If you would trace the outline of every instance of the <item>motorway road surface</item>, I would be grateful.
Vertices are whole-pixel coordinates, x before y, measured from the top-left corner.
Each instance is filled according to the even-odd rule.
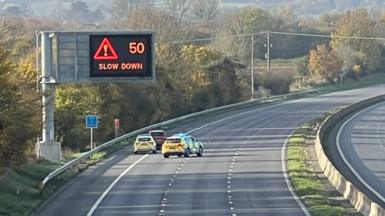
[[[385,90],[385,85],[362,89],[338,92],[315,97],[277,103],[264,106],[252,107],[224,112],[205,118],[199,118],[176,128],[170,132],[190,131],[192,135],[205,142],[205,151],[202,158],[192,157],[188,159],[173,157],[165,160],[160,154],[140,155],[134,155],[129,152],[128,148],[121,150],[104,161],[82,173],[63,188],[58,194],[43,205],[36,214],[45,216],[60,215],[115,215],[211,215],[215,216],[232,215],[250,215],[273,216],[277,215],[298,216],[306,215],[304,211],[291,193],[286,182],[284,169],[286,165],[281,153],[285,153],[284,149],[285,141],[290,134],[294,132],[296,127],[324,113],[379,94]],[[121,177],[112,188],[111,185],[118,176]],[[105,196],[101,199],[103,192]]]
[[[339,130],[340,136],[337,136],[336,145],[341,148],[333,153],[339,153],[345,160],[342,170],[347,172],[348,177],[353,179],[362,189],[378,203],[384,207],[385,205],[385,122],[385,102],[382,102],[369,107],[347,118],[344,124]],[[349,171],[345,169],[349,167]]]

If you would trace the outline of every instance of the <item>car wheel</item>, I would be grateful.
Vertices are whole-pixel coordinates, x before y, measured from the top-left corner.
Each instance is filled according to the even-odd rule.
[[[156,154],[156,150],[153,150],[152,153],[155,154]]]
[[[177,157],[182,157],[182,154],[178,154]]]
[[[163,157],[165,158],[169,158],[169,155],[164,154]]]
[[[183,155],[186,157],[190,157],[190,149],[187,149],[185,154]]]
[[[135,151],[134,150],[134,154],[137,154],[139,152]]]
[[[197,155],[198,157],[202,157],[203,155],[203,148],[200,147],[198,152]]]

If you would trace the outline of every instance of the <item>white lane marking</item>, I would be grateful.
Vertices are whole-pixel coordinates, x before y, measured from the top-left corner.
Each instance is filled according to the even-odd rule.
[[[349,118],[347,121],[345,121],[339,130],[337,134],[336,141],[337,149],[341,157],[344,162],[353,173],[361,182],[368,189],[374,194],[383,202],[385,202],[385,198],[369,185],[362,177],[354,168],[349,162],[345,156],[341,148],[340,142],[342,130],[346,127],[347,124],[359,115],[367,111],[368,110],[384,104],[384,102],[372,106],[365,108],[367,109],[362,110]]]
[[[286,153],[287,145],[288,147],[289,137],[296,131],[293,131],[286,139],[283,146],[282,145],[281,154],[281,163],[283,175],[285,179],[286,184],[291,194],[294,199],[298,204],[306,216],[311,216],[310,212],[308,211],[306,207],[302,201],[297,195],[294,190],[290,180],[287,172]]]
[[[265,127],[259,127],[257,128],[250,128],[244,129],[238,128],[240,129],[236,128],[232,129],[229,130],[238,131],[248,131],[263,130],[293,130],[297,128],[293,127],[277,127],[273,128]]]
[[[385,151],[385,148],[381,140],[380,135],[380,128],[382,124],[383,123],[377,123],[377,132],[376,132],[377,134],[377,138],[378,144],[383,151]]]
[[[229,116],[225,118],[212,122],[197,128],[191,130],[186,133],[191,133],[209,126],[226,120],[237,117],[239,116],[248,114],[254,112],[260,112],[267,109],[271,109],[286,104],[286,102],[282,102],[282,103],[272,105],[267,107],[263,107],[251,110],[250,110],[246,112],[239,113],[235,115]]]
[[[87,216],[92,216],[97,207],[98,207],[103,200],[117,183],[118,183],[121,178],[134,167],[149,155],[150,154],[145,154],[147,155],[144,155],[139,159],[128,167],[125,171],[120,174],[111,184],[103,193],[99,198],[94,204],[89,211],[88,210]]]
[[[97,207],[99,206],[101,202],[105,197],[123,176],[131,169],[149,155],[150,154],[146,154],[128,168],[127,167],[127,172],[126,171],[124,172],[116,179],[114,181],[107,189],[91,208],[87,214],[87,216],[92,216]],[[277,104],[266,107],[264,107],[257,109],[250,110],[246,112],[239,113],[210,123],[203,125],[199,127],[186,132],[191,133],[217,123],[222,122],[229,119],[248,114],[254,112],[259,112],[263,110],[270,109],[274,107],[282,106],[283,105],[287,103],[288,102],[284,102]],[[189,161],[189,158],[185,159]],[[179,174],[178,170],[176,173]],[[231,175],[231,173],[228,174]]]

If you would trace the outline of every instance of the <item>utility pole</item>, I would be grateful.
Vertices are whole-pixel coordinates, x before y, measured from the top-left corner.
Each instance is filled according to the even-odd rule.
[[[251,38],[251,100],[254,100],[254,35],[252,35]]]
[[[270,42],[270,33],[269,31],[265,32],[267,33],[267,44],[266,42],[265,46],[267,49],[266,57],[267,61],[267,65],[268,73],[270,73],[270,67],[271,69],[270,62],[270,49],[272,46],[272,44]]]

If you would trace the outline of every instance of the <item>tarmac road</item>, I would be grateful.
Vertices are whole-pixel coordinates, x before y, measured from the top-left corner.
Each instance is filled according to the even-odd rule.
[[[385,85],[361,89],[339,92],[314,97],[231,111],[205,118],[201,118],[174,129],[170,132],[188,131],[197,138],[205,142],[205,149],[203,157],[180,158],[174,157],[164,159],[160,153],[154,154],[133,155],[127,148],[118,152],[96,166],[90,168],[74,179],[37,211],[35,215],[140,215],[219,215],[252,215],[271,216],[280,215],[295,216],[308,215],[306,208],[301,207],[301,203],[296,196],[292,194],[287,183],[285,154],[286,156],[285,142],[288,136],[293,133],[298,126],[328,111],[371,97],[381,94],[385,89]]]
[[[360,111],[345,119],[340,127],[335,128],[330,139],[335,139],[333,146],[332,156],[334,160],[339,161],[338,165],[343,174],[370,197],[383,207],[385,207],[385,121],[385,102],[381,102]]]

